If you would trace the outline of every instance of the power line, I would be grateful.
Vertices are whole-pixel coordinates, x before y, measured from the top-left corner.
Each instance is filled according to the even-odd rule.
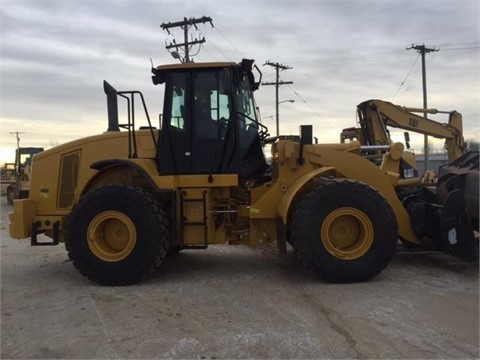
[[[320,67],[353,64],[369,62],[374,62],[398,59],[398,57],[405,56],[409,56],[397,50],[395,51],[390,51],[379,53],[380,52],[365,53],[351,54],[347,56],[338,56],[325,58],[304,60],[306,59],[296,60],[290,60],[297,68],[300,67],[304,68],[313,67]]]
[[[480,49],[480,46],[470,46],[468,47],[447,48],[442,48],[443,51],[451,51],[468,50],[475,50]]]
[[[228,43],[243,57],[244,57],[243,53],[224,35],[218,28],[212,25],[212,26]]]
[[[390,50],[385,52],[373,51],[375,52],[354,53],[344,56],[336,56],[324,58],[308,59],[309,60],[301,59],[289,59],[288,61],[293,64],[297,68],[313,68],[334,66],[356,64],[394,60],[400,57],[407,57],[409,55],[400,50]],[[442,47],[442,51],[467,51],[480,49],[478,42],[469,42],[460,44],[455,47]],[[452,46],[452,44],[448,44],[445,46]]]
[[[216,46],[215,42],[211,41],[213,40],[205,34],[204,36],[208,39],[209,43],[213,45],[213,46],[224,58],[228,60],[229,59],[227,55],[218,47]],[[205,47],[205,49],[208,53],[207,47]]]
[[[303,103],[309,107],[315,115],[316,115],[325,122],[330,129],[334,129],[333,128],[325,118],[319,113],[302,97],[292,86],[288,85],[288,86],[293,93],[300,99],[301,99]]]
[[[453,44],[451,43],[446,43],[434,44],[438,47],[441,47],[443,51],[444,50],[447,48],[454,46],[459,47],[470,47],[474,46],[478,47],[480,44],[479,40],[470,40],[472,41],[461,42],[457,42]]]
[[[391,101],[393,102],[396,96],[397,96],[401,89],[404,85],[411,72],[412,71],[420,56],[420,54],[418,54],[415,60],[409,70],[405,77],[400,86],[393,97]]]

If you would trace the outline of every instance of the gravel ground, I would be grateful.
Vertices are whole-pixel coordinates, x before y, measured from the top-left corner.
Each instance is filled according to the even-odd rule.
[[[466,264],[445,254],[399,252],[389,266],[381,275],[366,283],[341,285],[329,284],[305,272],[290,249],[286,257],[278,256],[273,248],[261,251],[242,246],[211,246],[207,251],[184,251],[169,259],[155,274],[139,285],[123,287],[103,287],[93,284],[78,273],[68,259],[64,247],[30,247],[29,242],[9,239],[7,213],[11,209],[1,197],[1,359],[42,358],[46,359],[81,358],[103,359],[168,358],[218,359],[227,358],[349,358],[456,359],[479,358],[479,278],[478,265]]]

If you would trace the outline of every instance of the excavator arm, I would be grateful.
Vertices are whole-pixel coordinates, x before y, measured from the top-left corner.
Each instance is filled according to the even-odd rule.
[[[444,138],[447,151],[449,164],[468,152],[463,138],[462,119],[461,114],[455,111],[446,112],[435,109],[429,109],[409,108],[400,106],[381,100],[370,100],[361,103],[357,107],[357,111],[362,135],[366,145],[388,145],[393,144],[386,126],[389,126],[427,135],[437,138]],[[444,113],[449,114],[449,118],[448,123],[442,123],[420,116],[414,113],[427,113],[431,114]]]

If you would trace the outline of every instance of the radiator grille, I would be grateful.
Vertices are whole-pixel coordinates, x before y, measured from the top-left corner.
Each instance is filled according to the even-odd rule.
[[[79,169],[80,155],[81,151],[76,151],[76,152],[67,154],[62,156],[61,164],[60,189],[58,200],[58,208],[70,208],[72,205],[75,197],[77,186],[78,173]]]

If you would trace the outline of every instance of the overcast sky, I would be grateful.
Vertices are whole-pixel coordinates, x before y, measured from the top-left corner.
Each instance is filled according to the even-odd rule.
[[[118,90],[141,90],[145,95],[150,115],[155,119],[162,110],[162,88],[151,83],[150,57],[155,65],[178,62],[165,49],[165,43],[174,40],[183,42],[183,33],[178,29],[168,35],[159,25],[193,17],[210,16],[214,24],[198,25],[198,31],[192,28],[191,35],[195,38],[205,37],[206,41],[200,49],[193,49],[195,61],[239,61],[243,58],[253,58],[263,73],[263,81],[274,81],[274,68],[262,65],[268,60],[290,66],[291,70],[281,71],[281,80],[294,82],[280,87],[280,112],[281,134],[297,134],[299,124],[313,124],[315,136],[322,142],[337,142],[342,128],[356,126],[355,106],[365,100],[377,98],[412,107],[422,107],[421,61],[416,50],[405,50],[413,44],[422,44],[440,51],[426,54],[428,105],[442,110],[457,110],[463,114],[465,138],[480,140],[480,95],[480,0],[448,0],[428,1],[385,0],[247,1],[107,1],[102,0],[26,1],[0,0],[1,52],[1,137],[0,162],[13,160],[16,143],[14,132],[20,132],[20,146],[42,146],[46,148],[78,138],[103,132],[107,129],[106,104],[101,81],[106,79]],[[263,86],[256,94],[263,121],[269,128],[271,135],[275,134],[274,86]],[[433,117],[438,121],[447,121],[444,117]]]

